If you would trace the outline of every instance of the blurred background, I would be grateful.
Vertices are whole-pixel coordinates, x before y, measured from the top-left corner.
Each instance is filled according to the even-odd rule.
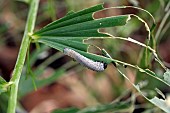
[[[29,73],[29,67],[25,65],[22,75],[19,90],[18,105],[18,112],[44,113],[48,113],[55,109],[60,108],[76,107],[81,108],[102,104],[109,103],[121,96],[125,99],[130,98],[135,91],[128,81],[127,81],[118,73],[113,65],[109,65],[105,71],[101,72],[95,72],[88,69],[73,61],[70,57],[66,56],[54,49],[48,47],[44,45],[40,45],[40,49],[36,49],[35,44],[32,44],[29,51],[30,53],[30,63],[32,72]],[[149,11],[155,18],[157,25],[154,33],[157,44],[156,47],[158,55],[167,67],[170,68],[170,23],[170,4],[169,0],[40,0],[39,8],[36,23],[35,32],[49,23],[62,17],[72,10],[77,11],[104,2],[106,7],[128,5],[140,7]],[[0,74],[5,80],[9,81],[15,64],[25,27],[29,6],[28,4],[29,0],[1,0],[0,3]],[[102,40],[89,40],[85,42],[94,44],[101,48],[103,48],[114,58],[131,64],[138,65],[142,61],[140,55],[143,48],[135,44],[120,40]],[[121,27],[107,28],[106,31],[115,36],[130,37],[143,43],[145,43],[147,35],[144,24],[134,18],[126,25]],[[170,89],[148,75],[140,74],[135,70],[129,67],[126,67],[125,72],[128,77],[134,83],[143,80],[147,80],[147,84],[145,90],[152,96],[156,94],[150,89],[159,88],[167,95],[170,93]],[[136,113],[156,110],[158,112],[162,112],[158,108],[148,102],[141,95],[136,95],[136,99],[134,105],[135,111]],[[147,15],[133,9],[111,9],[113,10],[108,10],[103,13],[99,13],[98,16],[113,15],[118,15],[130,13],[136,14],[144,18],[148,23],[152,22],[151,18]],[[164,71],[159,64],[152,60],[149,67],[153,71],[159,75],[163,75]],[[6,109],[6,105],[8,96],[5,93],[0,95],[0,112]],[[94,52],[97,54],[101,54],[100,52],[91,47],[90,52]],[[36,85],[37,90],[34,89]]]

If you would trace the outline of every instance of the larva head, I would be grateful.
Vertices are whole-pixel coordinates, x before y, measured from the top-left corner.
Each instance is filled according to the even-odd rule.
[[[103,68],[106,69],[107,67],[107,63],[106,63],[102,61],[103,65]]]
[[[108,68],[107,67],[107,63],[103,63],[104,65],[104,69]]]

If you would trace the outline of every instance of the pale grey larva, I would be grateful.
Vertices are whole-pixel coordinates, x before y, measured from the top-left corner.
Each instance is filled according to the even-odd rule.
[[[71,49],[67,48],[64,49],[64,54],[65,54],[73,58],[78,62],[88,68],[95,71],[104,71],[104,70],[107,66],[107,64],[106,63],[98,62],[96,60],[96,62],[92,60],[87,58],[75,51]]]

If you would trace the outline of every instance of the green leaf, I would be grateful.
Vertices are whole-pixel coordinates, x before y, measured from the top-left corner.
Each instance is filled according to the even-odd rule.
[[[133,111],[132,104],[128,102],[115,102],[117,103],[105,104],[92,107],[87,107],[83,109],[71,108],[67,109],[69,108],[65,109],[59,109],[52,112],[54,113],[101,113],[114,112],[118,111],[125,110],[129,111],[129,109]]]
[[[37,88],[39,88],[54,82],[55,81],[60,77],[62,76],[65,71],[64,69],[60,69],[56,70],[52,75],[51,74],[48,78],[42,79],[37,78],[34,80]],[[29,93],[34,90],[34,85],[32,83],[32,78],[25,79],[25,76],[23,76],[25,75],[21,76],[21,78],[19,86],[19,96],[21,97]],[[40,69],[38,70],[36,70],[35,75],[37,75],[37,73],[40,74],[44,71]]]
[[[140,86],[141,85],[136,85],[132,82],[131,81],[128,77],[117,68],[118,72],[128,80],[134,87],[143,97],[156,106],[168,113],[170,112],[170,108],[167,102],[167,100],[159,99],[159,98],[155,96],[156,97],[152,98],[151,99],[146,96],[146,94],[141,91]]]
[[[147,97],[145,95],[140,89],[137,84],[136,86],[135,84],[135,88],[139,91],[141,95],[153,104],[163,110],[168,113],[170,112],[170,108],[167,102],[167,100],[159,99],[159,98],[155,96],[155,97],[150,99]]]
[[[131,104],[126,102],[120,102],[118,103],[110,104],[95,106],[97,107],[91,107],[85,108],[77,112],[78,113],[95,113],[110,112],[114,112],[122,110],[129,109],[131,108]]]
[[[168,68],[167,70],[163,75],[164,81],[168,83],[170,86],[170,70]]]
[[[92,20],[82,21],[79,22],[81,23],[75,23],[76,20],[71,20],[71,22],[64,22],[56,24],[55,26],[53,25],[46,27],[38,32],[40,32],[41,33],[36,33],[32,36],[37,36],[35,35],[42,36],[48,36],[65,37],[71,37],[69,36],[78,37],[87,37],[91,36],[95,37],[102,36],[107,36],[108,38],[108,35],[104,34],[98,33],[97,29],[101,28],[117,26],[125,25],[127,20],[129,16],[125,15],[121,15],[121,16],[110,17]],[[86,16],[86,15],[82,18],[89,18],[87,16],[92,15],[92,13]],[[81,17],[78,18],[81,18],[83,17],[81,15]],[[89,33],[91,34],[86,34]],[[79,19],[81,20],[83,19]]]
[[[65,109],[58,109],[52,112],[53,113],[75,113],[80,110],[77,108],[67,108]]]
[[[4,78],[3,79],[0,75],[0,84],[4,84],[7,83]]]
[[[71,25],[84,22],[84,21],[88,21],[93,20],[92,15],[93,12],[98,11],[103,9],[103,4],[98,4],[100,5],[97,5],[93,7],[85,9],[75,13],[72,11],[73,12],[68,14],[62,18],[51,23],[46,26],[39,31],[35,33],[34,32],[34,36],[36,34],[42,33],[42,32],[57,28],[62,27],[66,25]]]
[[[90,38],[88,37],[99,38],[103,38],[110,37],[110,35],[105,33],[100,33],[98,30],[101,28],[120,26],[125,25],[130,18],[130,16],[128,15],[124,15],[109,17],[104,18],[96,19],[93,18],[93,14],[98,11],[104,10],[103,5],[104,4],[100,4],[77,12],[72,12],[68,14],[64,17],[49,24],[40,30],[34,33],[32,36],[35,42],[39,42],[45,44],[62,52],[64,48],[70,48],[78,52],[86,57],[95,61],[99,61],[107,63],[110,63],[112,60],[103,56],[98,55],[86,52],[88,47],[90,45],[82,42]]]
[[[9,85],[13,84],[12,83],[8,84],[9,83],[5,84],[0,84],[0,94],[4,92],[7,92]]]
[[[7,92],[8,93],[4,93],[0,94],[0,113],[7,113],[8,101],[9,97],[9,93]]]
[[[170,108],[167,102],[165,101],[167,100],[160,99],[157,97],[153,97],[155,98],[149,99],[149,101],[163,110],[168,113],[170,112]]]
[[[13,83],[11,82],[6,82],[5,79],[3,79],[0,75],[0,94],[7,91],[8,87]]]
[[[23,2],[29,4],[30,2],[30,0],[17,0],[15,1]]]

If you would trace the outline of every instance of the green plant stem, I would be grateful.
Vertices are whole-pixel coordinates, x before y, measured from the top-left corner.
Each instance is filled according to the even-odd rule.
[[[14,71],[13,69],[12,77],[10,81],[14,83],[11,85],[10,92],[10,97],[9,97],[7,113],[15,113],[15,112],[17,101],[18,86],[20,78],[24,64],[26,57],[27,51],[31,40],[28,34],[32,34],[35,24],[36,17],[38,9],[39,1],[40,0],[31,0],[30,2],[30,6],[29,13],[27,19],[27,21],[24,34],[21,45],[18,56],[15,66]]]
[[[169,10],[162,19],[162,20],[158,29],[156,33],[155,38],[155,40],[156,38],[158,45],[161,39],[159,39],[159,36],[168,18],[170,14],[170,10]]]

